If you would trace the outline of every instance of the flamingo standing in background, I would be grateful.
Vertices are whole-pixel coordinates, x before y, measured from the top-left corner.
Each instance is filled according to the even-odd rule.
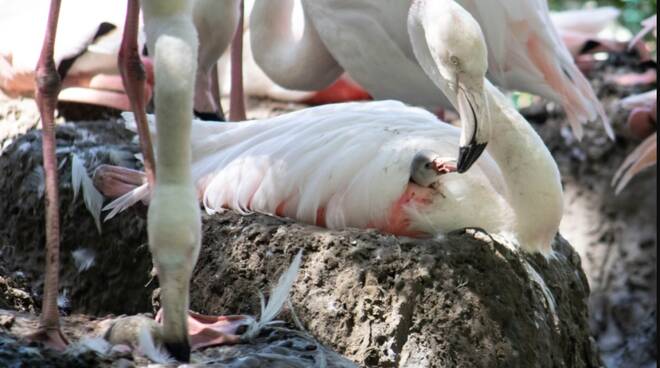
[[[105,106],[121,110],[130,110],[129,98],[125,95],[121,80],[118,76],[117,57],[121,42],[121,31],[124,26],[125,9],[117,8],[115,1],[97,1],[93,3],[82,0],[69,0],[63,5],[60,18],[61,24],[54,52],[55,65],[62,80],[62,89],[58,97],[60,101],[78,102]],[[45,31],[45,24],[32,24],[34,17],[45,17],[49,7],[42,1],[26,1],[17,6],[14,1],[0,0],[0,6],[5,12],[0,23],[0,89],[10,96],[33,95],[36,89],[34,67],[39,57],[39,42]],[[152,84],[151,66],[147,58],[143,58],[148,78]],[[147,85],[145,98],[150,99],[151,87]],[[137,46],[142,46],[144,42],[140,40]]]
[[[412,8],[407,24],[416,56],[434,80],[457,105],[463,103],[466,94],[486,97],[488,101],[474,106],[487,109],[491,119],[482,121],[484,131],[490,131],[489,123],[493,121],[492,134],[486,153],[464,176],[454,173],[457,169],[451,157],[458,150],[459,129],[440,122],[429,112],[392,101],[328,105],[295,112],[266,120],[221,125],[200,121],[193,121],[192,138],[193,175],[207,211],[216,211],[231,208],[243,213],[253,211],[294,218],[301,221],[331,228],[357,227],[374,228],[397,235],[428,236],[472,226],[480,227],[490,232],[512,232],[526,251],[549,253],[561,219],[563,206],[561,181],[556,163],[538,135],[496,87],[484,80],[487,68],[486,47],[479,26],[465,10],[449,0],[417,1]],[[144,186],[115,202],[119,209],[144,196]]]
[[[306,19],[304,34],[299,40],[294,39],[290,25],[293,0],[288,0],[277,5],[270,1],[259,0],[255,4],[251,17],[251,40],[255,60],[268,76],[283,87],[297,89],[325,87],[340,76],[344,69],[363,87],[378,99],[396,99],[417,105],[429,107],[444,99],[441,91],[424,72],[414,57],[406,26],[406,16],[411,3],[399,1],[377,1],[372,4],[367,1],[302,1]],[[466,172],[478,158],[485,148],[488,132],[483,131],[481,121],[488,118],[483,114],[484,96],[470,89],[461,95],[461,101],[452,101],[459,111],[463,124],[463,131],[457,167],[460,172]],[[390,16],[380,22],[370,19],[373,14]],[[408,45],[409,57],[398,48],[400,44]],[[398,35],[397,43],[390,40],[389,35]],[[382,31],[385,26],[395,29],[389,33]]]
[[[260,50],[266,55],[262,58],[255,54],[255,60],[268,76],[281,85],[288,88],[302,87],[294,82],[300,82],[308,89],[309,75],[320,75],[318,69],[324,63],[330,66],[321,70],[335,77],[339,73],[336,64],[342,67],[376,99],[392,98],[433,109],[450,106],[429,76],[425,74],[414,54],[406,26],[406,19],[413,0],[404,1],[394,0],[302,0],[308,23],[305,32],[315,37],[303,37],[306,43],[289,37],[290,12],[273,9],[273,2],[257,1],[251,18],[252,44],[255,50]],[[564,105],[578,138],[582,135],[581,124],[600,117],[611,135],[609,123],[598,100],[556,34],[548,17],[548,10],[544,0],[504,2],[493,7],[493,2],[465,1],[459,2],[470,10],[484,28],[489,49],[490,72],[498,84],[539,94]],[[289,73],[301,68],[300,58],[289,57],[300,52],[301,45],[308,46],[307,60],[322,60],[311,66],[315,73]],[[484,16],[492,13],[491,8],[501,16]],[[323,46],[315,44],[318,37],[323,42]]]
[[[115,1],[97,1],[93,3],[81,0],[68,0],[62,8],[60,34],[56,41],[54,59],[58,72],[63,80],[58,100],[105,106],[124,111],[131,109],[130,100],[124,90],[117,66],[117,58],[121,48],[121,34],[125,21],[125,12],[117,8]],[[193,6],[194,22],[200,38],[199,67],[196,80],[194,109],[199,117],[216,120],[225,118],[218,95],[213,93],[212,78],[213,69],[219,57],[227,50],[238,25],[240,14],[240,0],[219,1],[195,0]],[[13,37],[13,31],[19,29],[37,13],[47,10],[42,1],[32,3],[29,12],[23,3],[22,8],[13,8],[11,2],[0,0],[10,13],[4,16],[0,29],[0,89],[12,96],[33,94],[36,87],[34,81],[34,66],[38,58],[37,38],[44,34],[42,27],[31,27],[19,37]],[[154,81],[150,58],[142,56],[148,83],[145,87],[145,100],[149,100]],[[238,106],[230,110],[237,114],[232,120],[243,120],[245,107]],[[241,101],[238,90],[231,94],[232,101]],[[145,41],[141,37],[136,46],[141,51]]]
[[[580,139],[583,134],[582,124],[600,119],[609,135],[613,140],[614,134],[602,105],[593,91],[589,83],[577,67],[571,55],[564,45],[550,18],[547,0],[498,0],[486,2],[475,0],[458,0],[482,25],[489,47],[489,72],[496,83],[506,88],[524,90],[547,98],[563,106],[576,135]]]

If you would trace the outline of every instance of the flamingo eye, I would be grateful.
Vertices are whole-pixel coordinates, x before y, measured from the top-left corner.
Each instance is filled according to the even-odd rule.
[[[431,169],[431,163],[426,163],[425,166],[426,169]]]

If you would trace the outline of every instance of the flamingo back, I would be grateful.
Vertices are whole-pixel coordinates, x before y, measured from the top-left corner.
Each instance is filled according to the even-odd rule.
[[[439,120],[427,111],[394,101],[365,102],[318,106],[264,120],[222,124],[195,120],[192,127],[193,176],[207,212],[211,213],[229,208],[244,214],[256,212],[292,218],[304,222],[335,229],[348,227],[390,229],[390,215],[410,184],[411,164],[416,153],[422,150],[432,150],[447,158],[455,157],[461,130]],[[501,230],[507,217],[502,215],[505,192],[501,171],[490,156],[486,153],[466,175],[453,174],[441,176],[441,190],[431,203],[410,202],[400,209],[410,222],[410,233],[435,234],[468,226],[478,226],[493,231]]]

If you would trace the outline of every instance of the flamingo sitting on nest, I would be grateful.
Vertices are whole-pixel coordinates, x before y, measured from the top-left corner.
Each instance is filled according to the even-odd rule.
[[[497,89],[484,79],[487,67],[486,48],[480,28],[471,16],[460,7],[435,1],[411,8],[408,25],[416,55],[427,72],[457,105],[467,102],[464,95],[483,96],[488,100],[471,106],[484,108],[491,119],[482,121],[481,131],[490,132],[489,121],[494,122],[486,154],[466,174],[458,175],[453,157],[458,149],[460,130],[440,122],[429,112],[392,101],[330,105],[300,111],[260,121],[220,125],[194,120],[192,131],[192,172],[204,204],[209,212],[231,208],[243,213],[253,211],[294,218],[301,221],[331,228],[355,227],[374,228],[397,235],[428,236],[467,227],[479,227],[491,232],[512,232],[526,251],[549,253],[562,216],[562,189],[558,169],[550,153],[534,130]],[[118,200],[114,205],[117,211],[146,196],[146,186],[141,186]],[[139,172],[133,182],[139,183]]]

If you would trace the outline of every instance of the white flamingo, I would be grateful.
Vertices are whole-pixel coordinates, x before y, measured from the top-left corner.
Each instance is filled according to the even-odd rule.
[[[289,217],[313,224],[334,228],[352,227],[375,228],[398,235],[429,236],[466,227],[480,227],[490,232],[512,232],[526,250],[549,253],[562,215],[562,191],[558,168],[539,136],[499,91],[484,79],[487,66],[485,45],[478,25],[463,8],[439,1],[421,2],[412,8],[408,25],[417,57],[426,70],[458,105],[466,91],[485,96],[487,102],[480,105],[486,108],[493,124],[492,135],[485,156],[466,174],[456,175],[451,158],[458,148],[459,129],[440,122],[429,112],[392,101],[330,105],[304,110],[261,121],[220,125],[198,121],[193,124],[192,172],[206,209],[214,212],[228,207],[243,212],[253,211]],[[115,203],[121,208],[145,196],[143,187]]]
[[[276,9],[273,1],[257,1],[251,18],[252,44],[256,50],[262,50],[266,57],[255,56],[256,61],[269,77],[286,88],[310,89],[311,76],[328,69],[319,68],[324,63],[339,64],[376,99],[395,99],[432,109],[450,106],[434,84],[432,77],[425,74],[414,54],[406,23],[408,12],[415,0],[302,0],[307,20],[306,26],[317,30],[306,44],[289,36],[290,14],[284,8]],[[505,87],[533,92],[564,105],[577,137],[583,136],[581,124],[601,118],[611,135],[609,124],[600,104],[588,83],[577,68],[550,21],[545,0],[487,1],[462,0],[458,2],[474,15],[484,29],[489,53],[490,72],[496,83]],[[308,61],[321,59],[321,63],[311,66],[317,68],[314,73],[290,73],[302,70],[301,65]],[[299,55],[301,44],[321,51],[303,53],[307,59],[293,58],[293,50]],[[324,48],[313,42],[316,37],[323,41]],[[294,77],[299,84],[287,84]],[[259,7],[265,7],[267,11],[259,12]],[[261,33],[262,37],[255,37],[256,31]]]
[[[148,217],[149,244],[159,276],[163,306],[162,325],[154,325],[153,331],[176,360],[189,361],[192,344],[197,346],[238,341],[239,337],[232,333],[244,322],[244,317],[213,317],[188,314],[190,276],[199,252],[201,237],[201,220],[191,170],[190,136],[192,117],[194,83],[197,66],[198,41],[193,18],[193,4],[191,0],[143,0],[142,5],[148,44],[155,58],[156,92],[157,139],[160,143],[157,152],[157,181],[152,180],[153,170],[147,170],[148,181],[153,191]],[[61,0],[51,0],[45,36],[36,71],[37,81],[36,101],[43,121],[43,148],[46,194],[46,266],[42,317],[36,331],[29,339],[41,341],[58,349],[64,349],[68,342],[60,329],[57,305],[59,262],[59,209],[54,112],[61,83],[55,65],[54,50]],[[141,136],[142,143],[150,141],[141,93],[144,87],[143,71],[139,63],[137,48],[138,21],[140,8],[137,0],[128,0],[125,27],[119,59],[127,91],[141,131],[147,132],[146,137]]]

